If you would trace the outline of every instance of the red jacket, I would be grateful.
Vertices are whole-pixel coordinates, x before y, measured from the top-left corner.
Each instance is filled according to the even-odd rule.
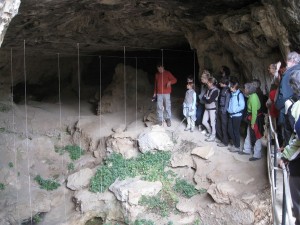
[[[171,92],[171,86],[169,87],[167,87],[167,84],[170,80],[171,84],[175,84],[177,81],[177,80],[169,71],[165,70],[163,71],[165,72],[161,73],[157,72],[155,76],[155,81],[154,94],[170,94]]]
[[[271,90],[269,94],[269,97],[272,102],[271,106],[270,107],[269,112],[271,117],[278,118],[279,114],[279,112],[275,106],[275,102],[274,104],[275,101],[274,101],[276,93],[277,90],[275,89],[273,90]]]

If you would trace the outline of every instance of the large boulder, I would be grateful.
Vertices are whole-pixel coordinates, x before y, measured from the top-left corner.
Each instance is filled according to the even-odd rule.
[[[160,126],[156,125],[155,125],[151,127],[151,130],[147,130],[140,134],[138,138],[139,150],[143,153],[150,151],[160,150],[163,151],[172,151],[174,146],[174,144],[164,128]]]

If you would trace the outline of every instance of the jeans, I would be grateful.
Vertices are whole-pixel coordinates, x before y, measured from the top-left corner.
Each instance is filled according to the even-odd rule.
[[[164,111],[166,116],[165,120],[166,119],[171,119],[171,105],[170,94],[157,94],[157,111],[158,121],[162,122],[164,119]]]
[[[247,135],[245,139],[244,148],[243,152],[251,154],[252,152],[252,148],[250,134],[250,129],[252,129],[250,123],[247,128]],[[262,146],[261,139],[257,139],[253,147],[253,157],[257,158],[261,158],[261,154]]]

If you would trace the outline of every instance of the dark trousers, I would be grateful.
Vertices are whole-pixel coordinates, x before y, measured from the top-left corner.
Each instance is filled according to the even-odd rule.
[[[202,121],[205,108],[204,104],[199,103],[196,110],[196,123],[195,121],[196,126],[202,125]]]
[[[240,128],[242,117],[243,116],[235,117],[230,117],[229,115],[228,126],[228,131],[229,135],[233,142],[233,145],[237,148],[241,147],[240,146]]]
[[[217,136],[224,145],[228,145],[229,140],[228,139],[228,115],[226,112],[225,114],[219,111],[217,114],[216,131]]]
[[[289,177],[289,181],[291,196],[293,204],[293,210],[292,208],[293,214],[293,216],[296,218],[295,225],[300,225],[300,177],[295,176],[291,176]]]

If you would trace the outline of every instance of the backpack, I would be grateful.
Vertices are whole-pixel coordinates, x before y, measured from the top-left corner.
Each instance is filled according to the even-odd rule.
[[[290,101],[291,104],[289,105],[285,115],[285,125],[284,125],[289,132],[292,133],[294,132],[295,119],[292,115],[291,110],[295,102],[297,102],[299,99],[299,97],[294,95],[287,100],[285,101]]]

